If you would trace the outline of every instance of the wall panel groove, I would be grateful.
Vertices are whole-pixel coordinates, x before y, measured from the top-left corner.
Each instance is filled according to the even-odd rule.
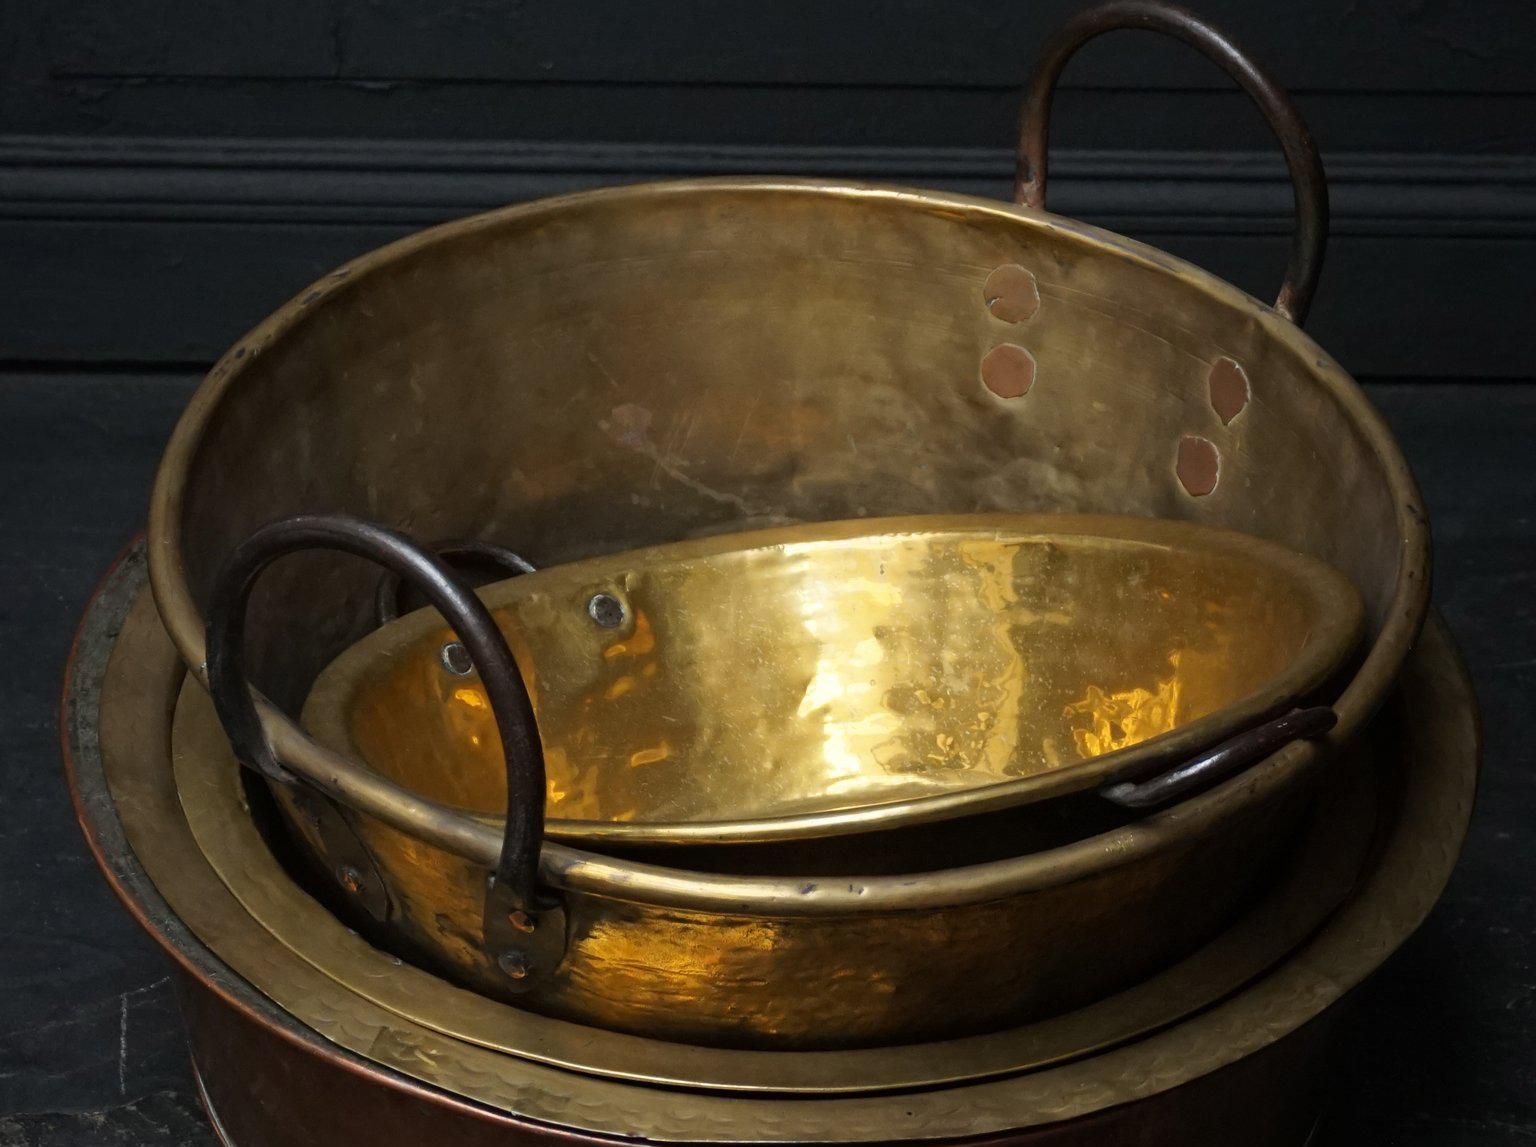
[[[601,184],[727,174],[851,177],[1001,198],[1008,193],[1012,156],[998,148],[851,147],[436,141],[154,139],[9,136],[0,144],[0,359],[55,362],[208,362],[267,311],[339,262],[417,228],[498,205]],[[1321,342],[1357,372],[1379,376],[1501,377],[1536,375],[1536,351],[1514,334],[1529,323],[1536,272],[1536,157],[1355,153],[1329,156],[1334,212],[1333,240],[1312,325]],[[1282,163],[1270,152],[1079,151],[1068,148],[1054,159],[1053,208],[1153,243],[1208,267],[1262,298],[1271,294],[1283,260],[1292,202]]]

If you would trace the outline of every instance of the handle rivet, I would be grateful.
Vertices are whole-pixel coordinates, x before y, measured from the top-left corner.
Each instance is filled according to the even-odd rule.
[[[364,888],[364,876],[357,868],[351,865],[342,865],[337,870],[337,878],[344,890],[353,895],[360,895]]]
[[[532,933],[536,928],[536,923],[533,917],[523,910],[515,910],[508,914],[508,920],[512,927],[521,932]]]
[[[519,980],[527,978],[531,970],[527,957],[522,953],[515,951],[508,951],[501,954],[498,958],[497,963],[502,972],[512,979]]]
[[[610,629],[619,627],[625,620],[625,611],[622,602],[612,594],[601,592],[594,595],[587,604],[587,613],[601,627]]]
[[[461,642],[453,641],[444,645],[440,653],[440,659],[442,664],[447,671],[457,676],[468,676],[473,670],[473,664],[466,648]]]

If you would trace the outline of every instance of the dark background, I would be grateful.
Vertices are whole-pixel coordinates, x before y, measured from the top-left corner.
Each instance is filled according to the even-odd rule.
[[[1007,193],[1017,95],[1032,50],[1075,4],[1067,0],[787,0],[754,6],[695,0],[616,0],[571,4],[484,0],[0,0],[0,308],[5,356],[34,362],[205,364],[281,300],[340,261],[418,226],[493,205],[594,183],[730,172],[852,175],[995,195]],[[1507,377],[1536,375],[1536,351],[1526,336],[1536,246],[1536,6],[1529,0],[1205,0],[1200,11],[1244,41],[1296,95],[1327,157],[1335,201],[1334,242],[1312,325],[1320,341],[1359,376]],[[1282,165],[1257,113],[1221,72],[1184,46],[1143,33],[1122,33],[1089,47],[1069,68],[1056,122],[1055,207],[1185,254],[1265,298],[1274,292],[1291,207]]]
[[[1075,5],[1061,0],[723,3],[592,0],[582,5],[484,0],[0,0],[0,649],[0,1090],[0,1145],[210,1144],[190,1094],[164,964],[103,889],[73,829],[57,771],[52,709],[69,632],[97,575],[141,521],[149,472],[198,371],[280,301],[343,260],[428,223],[507,202],[600,183],[729,172],[851,176],[1005,196],[1018,92],[1033,47]],[[1247,45],[1295,94],[1326,155],[1335,206],[1332,247],[1309,329],[1383,405],[1424,485],[1437,535],[1436,598],[1466,647],[1483,697],[1489,742],[1482,801],[1466,857],[1437,915],[1363,995],[1320,1146],[1536,1144],[1536,922],[1530,693],[1536,686],[1536,386],[1536,4],[1529,0],[1203,0],[1198,9]],[[1219,71],[1180,45],[1121,32],[1086,49],[1068,70],[1055,117],[1052,206],[1190,257],[1262,297],[1273,295],[1284,256],[1291,201],[1282,163],[1257,114]]]

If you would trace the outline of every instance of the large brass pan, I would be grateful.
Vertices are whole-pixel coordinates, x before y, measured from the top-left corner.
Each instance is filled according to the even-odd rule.
[[[302,511],[349,512],[428,537],[486,538],[512,545],[543,565],[757,525],[971,511],[1117,513],[1219,524],[1279,542],[1341,569],[1365,599],[1372,645],[1336,701],[1335,743],[1353,737],[1388,691],[1425,616],[1429,536],[1414,484],[1386,428],[1352,382],[1298,327],[1316,272],[1325,213],[1315,152],[1285,98],[1219,34],[1175,9],[1122,2],[1075,21],[1048,47],[1027,108],[1021,207],[905,189],[811,182],[722,180],[600,191],[529,204],[436,228],[354,261],[278,311],[216,365],[175,431],[150,507],[150,563],[156,598],[168,630],[193,672],[206,676],[203,607],[234,544],[266,520]],[[1323,747],[1299,742],[1237,779],[1129,828],[1040,855],[1026,877],[965,869],[872,882],[761,881],[587,857],[552,843],[543,848],[541,884],[566,896],[572,938],[629,936],[632,960],[654,967],[681,952],[791,950],[782,921],[843,952],[867,941],[869,917],[890,924],[870,957],[890,961],[890,979],[786,960],[770,1001],[748,1015],[729,1001],[758,971],[722,967],[716,1013],[673,985],[642,989],[621,966],[583,969],[542,997],[544,971],[520,981],[540,1007],[624,1026],[677,1023],[679,1035],[793,1041],[806,1037],[813,991],[851,1018],[838,1039],[878,1041],[913,1012],[944,1030],[1079,999],[1209,931],[1257,879]],[[1285,291],[1273,310],[1162,252],[1043,212],[1045,115],[1054,74],[1082,40],[1109,26],[1153,26],[1201,46],[1258,96],[1285,144],[1303,214]],[[317,772],[332,795],[348,791],[385,875],[422,865],[452,912],[408,906],[436,944],[457,944],[473,974],[494,980],[482,926],[507,916],[483,900],[484,874],[504,863],[502,835],[491,824],[442,823],[426,804],[400,806],[337,758]],[[298,708],[321,668],[368,630],[373,575],[356,565],[307,555],[280,562],[252,605],[254,679],[280,707]],[[334,871],[350,872],[351,829],[318,812],[308,838]],[[883,1012],[869,1004],[871,985],[919,984],[938,967],[945,980]],[[1044,946],[1005,975],[995,944],[1024,934]],[[271,722],[262,736],[282,756],[298,746]]]
[[[1160,761],[1176,763],[1320,689],[1360,639],[1359,595],[1340,573],[1260,539],[1187,523],[1131,518],[989,514],[827,523],[725,535],[562,565],[505,581],[481,594],[513,648],[532,700],[547,775],[546,836],[588,846],[759,841],[876,830],[1005,808],[1147,772]],[[486,690],[437,613],[423,609],[361,640],[322,673],[304,708],[304,724],[323,746],[361,760],[413,792],[449,806],[501,815],[508,800],[501,746]]]
[[[403,536],[351,519],[310,515],[274,522],[237,547],[215,589],[208,640],[211,696],[237,756],[275,781],[282,808],[326,878],[342,886],[388,945],[482,992],[561,1018],[689,1042],[775,1047],[851,1046],[951,1036],[1049,1014],[1124,987],[1201,943],[1258,891],[1300,808],[1301,789],[1284,771],[1195,798],[1123,831],[1021,857],[1016,844],[994,860],[962,867],[901,834],[902,876],[822,875],[804,863],[788,878],[722,876],[610,859],[542,843],[547,782],[531,697],[492,612],[436,559]],[[481,736],[495,747],[506,781],[506,818],[499,827],[445,806],[410,785],[423,776],[408,745],[400,754],[408,784],[362,769],[363,784],[320,771],[306,777],[342,800],[351,815],[285,771],[290,757],[267,741],[243,670],[245,605],[260,573],[285,554],[321,544],[372,557],[419,584],[452,628],[436,640],[449,671],[458,662],[443,643],[451,634],[484,690],[471,696],[496,718]],[[1284,572],[1210,553],[1208,533],[1175,529],[1207,539],[1208,551],[1168,545],[1161,562],[1187,577],[1197,614],[1214,608],[1201,584],[1248,581],[1250,593],[1217,595],[1256,645],[1333,613],[1331,633],[1310,635],[1313,645],[1343,653],[1353,592],[1329,578],[1310,584],[1294,574],[1323,572],[1298,559]],[[1098,560],[1084,558],[1026,605],[1068,616],[1086,603],[1071,600],[1107,566],[1172,598],[1153,563],[1100,535]],[[661,632],[673,607],[645,575],[678,568],[668,549],[628,558],[631,576],[609,586],[636,615],[636,630],[608,647],[623,657],[637,644],[640,603],[650,603]],[[1234,737],[1182,769],[1186,776],[1251,758],[1250,739],[1291,735],[1291,716]],[[589,586],[594,568],[614,568],[605,559],[550,571],[542,585]],[[561,593],[537,595],[519,618],[560,628]],[[1278,625],[1260,623],[1279,593],[1311,603]],[[979,554],[1011,537],[999,522],[961,537]],[[1028,585],[1031,561],[1051,548],[1037,540],[1003,565]],[[1143,604],[1125,624],[1161,639],[1157,607]],[[424,716],[386,683],[384,694],[416,732]],[[431,615],[404,622],[407,673],[434,659],[410,656],[412,621],[439,624]],[[860,548],[828,526],[827,548],[844,558]],[[946,557],[941,535],[916,535],[931,557]],[[797,529],[772,546],[733,551],[758,556],[789,548]],[[1240,675],[1251,668],[1229,651],[1215,658]],[[899,549],[889,531],[874,537],[899,565]],[[720,543],[692,543],[683,553],[707,555]],[[379,718],[376,705],[363,714],[371,728]],[[303,739],[284,722],[290,744]]]

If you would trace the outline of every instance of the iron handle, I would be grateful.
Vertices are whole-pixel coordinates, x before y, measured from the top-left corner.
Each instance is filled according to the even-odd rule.
[[[478,671],[502,742],[508,793],[507,813],[499,854],[485,901],[485,941],[490,953],[515,980],[526,979],[534,968],[559,958],[553,948],[563,949],[563,923],[557,929],[550,906],[539,898],[537,869],[544,828],[545,766],[529,694],[508,645],[487,608],[444,562],[401,533],[354,518],[338,515],[303,515],[275,521],[257,530],[231,552],[216,581],[209,606],[206,641],[209,690],[217,712],[238,759],[273,780],[289,784],[293,779],[270,741],[245,669],[245,625],[249,596],[261,572],[279,557],[307,549],[332,549],[367,558],[417,586],[448,622]],[[542,960],[531,957],[525,942],[512,952],[507,945],[534,932],[542,933],[535,947]],[[290,720],[277,714],[288,736],[304,737]]]
[[[478,560],[497,567],[512,577],[537,570],[534,565],[510,549],[487,541],[452,539],[431,544],[428,549],[451,567]],[[392,570],[386,570],[377,587],[375,599],[375,620],[380,627],[397,619],[401,612],[401,598],[404,587],[403,579]]]
[[[1127,809],[1143,809],[1160,805],[1184,796],[1196,789],[1234,774],[1264,758],[1294,740],[1315,738],[1331,730],[1337,722],[1337,714],[1328,706],[1296,709],[1237,735],[1158,776],[1142,782],[1123,782],[1101,789],[1102,796]]]
[[[1073,15],[1045,44],[1027,82],[1021,116],[1014,201],[1040,210],[1045,208],[1048,168],[1048,141],[1052,96],[1063,68],[1080,47],[1100,34],[1119,29],[1141,29],[1159,32],[1193,46],[1227,72],[1259,106],[1283,150],[1293,187],[1296,218],[1286,273],[1273,309],[1300,326],[1309,311],[1324,257],[1329,221],[1328,193],[1321,158],[1307,126],[1289,95],[1230,38],[1186,9],[1156,0],[1111,0]]]

